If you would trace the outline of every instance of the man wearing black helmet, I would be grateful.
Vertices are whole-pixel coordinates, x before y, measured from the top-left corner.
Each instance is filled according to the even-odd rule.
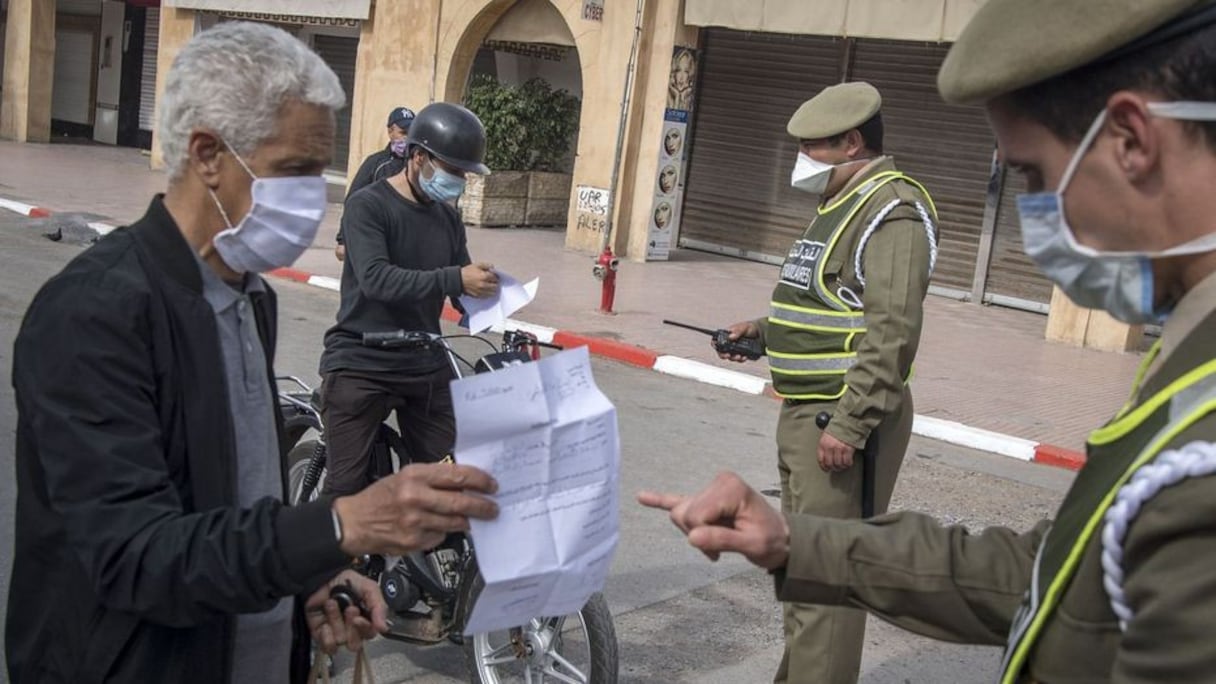
[[[444,355],[432,351],[372,348],[361,345],[363,333],[401,330],[439,333],[443,300],[465,294],[477,297],[493,296],[499,285],[491,264],[470,262],[464,227],[453,205],[464,191],[466,174],[489,174],[484,162],[485,131],[475,114],[456,104],[438,102],[421,109],[410,126],[406,164],[402,172],[369,185],[348,198],[341,225],[347,248],[341,281],[341,301],[336,324],[327,333],[319,370],[324,378],[322,407],[329,453],[324,491],[336,495],[356,493],[370,482],[370,448],[379,425],[394,409],[409,452],[416,460],[440,460],[454,445],[455,427],[449,384],[452,374]]]

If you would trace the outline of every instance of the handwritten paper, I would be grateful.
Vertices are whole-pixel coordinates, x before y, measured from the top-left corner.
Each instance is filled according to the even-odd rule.
[[[500,487],[494,498],[501,509],[496,521],[471,521],[471,536],[485,584],[464,630],[470,635],[527,624],[532,618],[562,616],[578,611],[604,585],[618,540],[619,440],[615,408],[595,384],[586,346],[528,363],[455,381],[452,386],[457,428],[456,461],[483,469],[496,478]]]
[[[477,334],[503,322],[511,315],[529,303],[535,298],[540,278],[535,278],[525,284],[504,272],[497,272],[499,280],[499,291],[494,297],[481,298],[463,295],[459,299],[467,314],[470,333]]]

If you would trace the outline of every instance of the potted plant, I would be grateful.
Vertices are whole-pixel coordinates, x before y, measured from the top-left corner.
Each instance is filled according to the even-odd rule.
[[[533,78],[520,85],[503,84],[491,76],[482,74],[473,78],[464,104],[480,117],[486,129],[487,141],[486,164],[494,171],[489,177],[472,177],[460,205],[466,223],[481,226],[560,226],[566,222],[572,177],[568,172],[568,153],[578,127],[580,100],[564,90],[555,90],[543,79]]]

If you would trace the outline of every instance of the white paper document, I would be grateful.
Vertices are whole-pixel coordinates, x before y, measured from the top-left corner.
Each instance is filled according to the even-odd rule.
[[[577,612],[595,592],[602,590],[618,541],[619,440],[615,407],[594,383],[587,347],[582,347],[496,372],[480,374],[453,382],[452,388],[457,428],[456,461],[483,469],[496,478],[499,488],[494,498],[501,509],[495,521],[471,521],[471,536],[485,585],[464,630],[468,635],[526,625],[532,618],[562,616]]]
[[[505,321],[508,317],[529,303],[535,298],[540,278],[535,278],[525,284],[504,272],[497,272],[499,280],[499,291],[494,297],[478,298],[463,294],[459,299],[468,316],[468,325],[470,333],[477,334]]]

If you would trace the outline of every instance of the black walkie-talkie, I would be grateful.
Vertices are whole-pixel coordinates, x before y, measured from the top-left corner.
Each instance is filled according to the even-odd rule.
[[[725,329],[712,330],[665,319],[662,323],[683,328],[706,334],[711,337],[713,346],[717,352],[724,354],[742,356],[750,360],[756,360],[764,356],[764,350],[758,339],[742,337],[735,340],[730,340],[730,331]]]

